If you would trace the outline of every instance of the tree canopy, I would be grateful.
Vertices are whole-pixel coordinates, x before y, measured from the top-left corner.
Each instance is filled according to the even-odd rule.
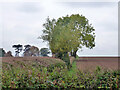
[[[2,48],[0,48],[0,57],[4,57],[5,53],[6,53],[4,49]]]
[[[49,52],[50,53],[48,48],[41,48],[40,51],[40,55],[43,56],[48,56]]]
[[[27,45],[23,46],[25,47],[24,51],[23,55],[24,53],[24,56],[39,56],[39,48],[35,46]]]
[[[71,52],[71,56],[72,55],[76,57],[76,51],[77,53],[78,49],[82,49],[83,45],[84,46],[91,49],[94,47],[95,47],[95,32],[94,34],[95,29],[92,26],[92,24],[89,24],[89,20],[84,16],[77,14],[71,14],[73,15],[69,16],[68,15],[64,17],[60,18],[59,17],[56,21],[55,19],[50,20],[49,17],[47,18],[46,23],[43,24],[44,27],[43,34],[41,37],[43,40],[48,42],[49,44],[50,50],[51,48],[52,53],[64,53]]]
[[[19,53],[21,52],[23,48],[22,45],[18,44],[19,45],[14,45],[11,47],[15,48],[15,54],[16,52],[15,56],[17,57],[18,56],[19,58]]]

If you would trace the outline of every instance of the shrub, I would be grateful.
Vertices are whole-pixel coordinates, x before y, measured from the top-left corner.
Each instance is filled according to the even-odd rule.
[[[66,53],[64,53],[61,59],[66,63],[68,69],[70,69],[70,59],[68,54]]]
[[[34,89],[43,88],[80,88],[82,89],[87,88],[85,89],[94,88],[96,89],[101,88],[112,89],[112,88],[116,89],[119,88],[120,84],[120,71],[104,71],[98,67],[94,73],[87,72],[83,72],[77,69],[76,64],[76,62],[73,62],[72,67],[68,70],[65,65],[61,64],[62,63],[54,65],[53,66],[55,67],[51,68],[52,66],[46,67],[30,67],[26,65],[24,69],[21,67],[17,67],[7,64],[3,64],[2,77],[2,88],[4,89],[9,88],[13,89],[14,88],[18,89],[19,88],[30,88]]]
[[[65,69],[66,65],[63,63],[59,63],[55,64],[52,64],[47,67],[47,69],[50,73],[51,72],[55,69],[53,68],[57,68],[56,67],[61,69]]]

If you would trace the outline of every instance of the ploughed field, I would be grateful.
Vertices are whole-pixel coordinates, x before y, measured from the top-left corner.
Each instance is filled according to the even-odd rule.
[[[65,63],[63,61],[57,58],[47,57],[5,57],[1,58],[0,59],[2,59],[2,64],[11,64],[9,65],[24,67],[26,65],[30,66],[34,66],[38,65],[48,67],[50,65],[56,64],[59,63]]]
[[[118,70],[119,64],[120,66],[119,59],[118,57],[80,57],[79,60],[75,60],[77,61],[77,68],[84,71],[89,70],[91,71],[92,70],[96,69],[97,66],[100,66],[102,69],[107,70],[105,69],[110,70]]]
[[[97,66],[100,66],[101,68],[107,70],[105,69],[114,70],[118,70],[119,64],[120,64],[118,58],[119,57],[80,57],[79,60],[76,60],[77,68],[83,71],[90,70],[88,71],[92,71],[95,70]],[[3,57],[2,59],[2,63],[9,64],[16,66],[25,66],[22,64],[28,65],[32,64],[33,66],[36,65],[41,65],[46,67],[50,65],[52,65],[58,63],[64,63],[63,61],[57,58],[47,57]]]

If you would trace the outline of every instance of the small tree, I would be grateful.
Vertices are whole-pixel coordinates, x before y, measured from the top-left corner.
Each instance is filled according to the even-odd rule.
[[[14,45],[11,47],[15,48],[15,54],[16,52],[15,56],[18,57],[19,57],[19,54],[22,50],[22,45],[18,44],[19,45]]]
[[[4,48],[0,48],[0,57],[4,57],[5,53],[5,50],[2,49]]]
[[[39,48],[34,46],[27,45],[23,46],[25,47],[24,52],[24,56],[39,56]]]
[[[49,52],[50,53],[48,48],[41,48],[40,51],[40,55],[43,56],[48,56]]]
[[[39,56],[39,48],[34,46],[31,46],[30,51],[31,52],[31,56]]]
[[[7,57],[13,57],[12,54],[11,50],[10,52],[9,50],[7,53],[6,52],[4,56]]]
[[[31,45],[25,45],[24,48],[25,46],[24,53],[23,51],[24,56],[31,56],[30,53],[30,51]]]
[[[26,51],[30,49],[31,45],[27,45],[23,46],[25,47],[24,51]]]

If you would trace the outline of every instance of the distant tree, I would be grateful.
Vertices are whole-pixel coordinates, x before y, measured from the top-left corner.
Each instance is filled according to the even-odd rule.
[[[24,53],[23,51],[24,56],[30,56],[29,50],[30,52],[31,45],[25,45],[24,48],[25,46]]]
[[[0,57],[4,57],[5,53],[5,50],[2,49],[4,48],[0,48]]]
[[[13,57],[12,54],[11,50],[10,52],[9,50],[7,53],[6,52],[4,56],[7,57]]]
[[[16,52],[15,56],[18,57],[19,57],[19,54],[22,50],[22,45],[18,44],[19,45],[14,45],[11,47],[15,48],[15,54]]]
[[[31,53],[31,56],[39,56],[39,48],[34,46],[33,45],[30,49]]]
[[[39,56],[39,48],[34,46],[27,45],[23,46],[25,47],[24,52],[24,56]]]
[[[50,53],[48,48],[41,48],[40,51],[40,55],[43,56],[48,56],[49,52]]]
[[[23,46],[25,47],[24,51],[26,51],[30,49],[31,45],[27,45]]]

